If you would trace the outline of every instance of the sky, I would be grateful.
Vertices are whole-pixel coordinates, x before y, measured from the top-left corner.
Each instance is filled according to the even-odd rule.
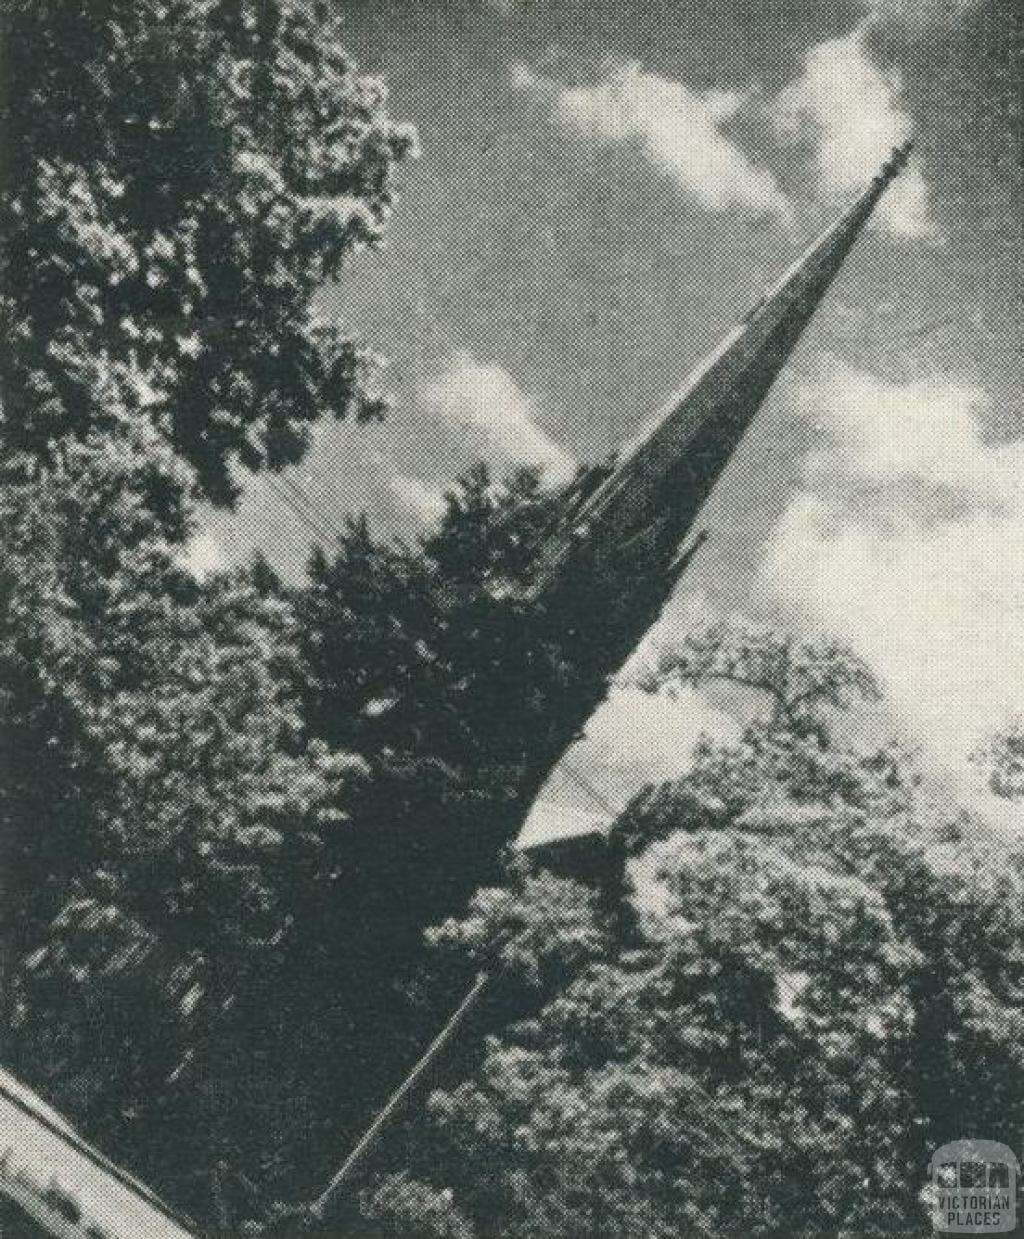
[[[326,425],[290,480],[334,523],[365,509],[380,532],[412,537],[438,515],[446,485],[477,458],[499,472],[519,462],[541,464],[555,481],[629,438],[840,207],[862,188],[895,143],[914,137],[915,157],[876,213],[710,500],[701,522],[711,535],[652,638],[663,645],[697,616],[739,609],[805,633],[838,635],[861,652],[884,684],[893,725],[958,801],[996,814],[969,756],[986,734],[1024,709],[1024,348],[1020,78],[1023,9],[1004,0],[788,0],[704,0],[464,0],[348,2],[349,46],[363,68],[386,78],[394,116],[417,124],[422,155],[402,173],[402,196],[385,249],[357,256],[339,285],[323,289],[318,310],[382,353],[394,409],[383,426]],[[571,760],[603,798],[618,802],[646,780],[680,773],[702,728],[726,735],[736,723],[702,696],[657,701],[626,685],[615,689]],[[273,491],[257,479],[234,514],[210,513],[191,551],[198,570],[243,559],[258,545],[290,576],[301,575],[311,535]],[[597,811],[562,774],[543,801],[539,834]]]

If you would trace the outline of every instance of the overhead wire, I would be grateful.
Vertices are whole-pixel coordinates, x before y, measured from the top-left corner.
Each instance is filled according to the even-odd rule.
[[[305,527],[318,540],[334,541],[338,535],[325,518],[317,514],[310,514],[285,486],[281,482],[281,478],[269,474],[263,479],[266,486],[289,510],[299,523]]]
[[[314,519],[321,526],[334,537],[341,537],[341,530],[327,512],[314,502],[307,492],[287,472],[276,476],[278,481]]]

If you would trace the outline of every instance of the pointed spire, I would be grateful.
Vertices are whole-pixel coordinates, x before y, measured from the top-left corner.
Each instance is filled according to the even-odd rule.
[[[831,283],[886,188],[907,162],[912,143],[899,145],[859,197],[814,242],[744,316],[740,323],[697,369],[638,439],[623,451],[618,465],[556,531],[543,556],[537,585],[541,593],[554,586],[577,557],[585,558],[592,567],[654,522],[670,517],[676,546],[681,541]]]
[[[529,801],[605,695],[609,677],[624,663],[657,617],[705,536],[680,553],[700,510],[883,193],[908,160],[910,142],[897,148],[857,199],[811,245],[750,310],[609,470],[592,472],[568,498],[561,519],[544,540],[532,595],[550,640],[570,645],[578,673],[549,733],[537,743],[521,790]]]

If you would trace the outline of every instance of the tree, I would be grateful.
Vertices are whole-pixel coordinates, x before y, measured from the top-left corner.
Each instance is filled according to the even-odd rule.
[[[310,567],[311,588],[298,600],[305,665],[305,705],[312,730],[333,743],[349,743],[371,750],[414,751],[468,768],[489,763],[496,769],[521,761],[531,727],[544,726],[544,680],[567,672],[565,650],[540,645],[540,631],[526,591],[542,531],[558,516],[560,493],[542,488],[537,470],[523,469],[496,483],[482,465],[460,478],[446,497],[446,510],[436,529],[414,548],[375,540],[364,520],[351,522],[330,558],[318,551]]]
[[[541,529],[554,518],[559,496],[542,490],[535,472],[521,471],[498,485],[480,468],[454,486],[440,524],[417,548],[380,542],[362,521],[353,521],[330,555],[319,551],[312,560],[310,586],[293,594],[302,659],[300,687],[312,736],[364,759],[370,775],[347,803],[349,826],[326,848],[321,863],[328,880],[307,892],[292,937],[289,993],[305,1014],[308,1055],[294,1089],[309,1096],[306,1172],[309,1187],[330,1170],[337,1149],[354,1139],[444,1019],[465,981],[466,966],[453,958],[450,970],[423,987],[425,927],[461,910],[477,886],[498,877],[500,849],[515,832],[525,808],[520,789],[521,770],[575,673],[565,646],[544,639],[520,587],[527,578]],[[283,1025],[276,1034],[279,1058],[294,1061],[293,1039]],[[358,994],[358,1010],[345,998]]]
[[[497,484],[480,468],[458,481],[438,527],[417,549],[377,542],[363,522],[353,522],[332,556],[314,555],[310,587],[296,597],[306,718],[314,736],[362,755],[375,775],[349,845],[359,848],[359,901],[380,899],[401,958],[414,951],[424,928],[459,909],[475,888],[498,873],[498,853],[517,828],[523,804],[523,774],[560,711],[569,705],[580,680],[568,633],[558,633],[558,617],[540,616],[524,592],[541,533],[558,512],[559,494],[541,489],[536,472],[524,470]]]
[[[557,502],[528,472],[497,486],[477,471],[456,487],[440,527],[418,549],[380,543],[356,520],[332,555],[317,553],[309,588],[286,590],[265,564],[199,581],[181,565],[181,549],[144,494],[152,457],[131,435],[130,421],[119,439],[98,430],[41,474],[16,470],[0,490],[9,549],[0,648],[11,693],[0,701],[0,727],[25,756],[24,775],[5,782],[3,829],[23,859],[7,935],[12,963],[6,989],[12,1054],[99,1140],[200,1216],[210,1214],[211,1170],[243,1171],[286,1201],[312,1188],[413,1061],[463,983],[464,961],[425,989],[423,928],[460,910],[476,885],[498,874],[498,851],[517,823],[516,774],[572,670],[561,647],[531,635],[528,604],[513,587],[526,575],[536,535]],[[41,785],[29,760],[39,750],[49,763]],[[506,727],[495,734],[478,725],[490,709]]]
[[[193,492],[225,504],[238,492],[237,467],[275,469],[298,460],[308,445],[310,425],[325,412],[362,418],[379,416],[384,406],[366,385],[373,356],[317,317],[315,295],[356,248],[378,244],[394,199],[394,165],[414,147],[412,130],[390,122],[382,82],[359,74],[342,47],[340,8],[320,0],[74,0],[8,0],[0,14],[4,78],[0,115],[6,162],[0,194],[0,321],[5,343],[0,370],[3,450],[50,462],[67,441],[115,429],[120,406],[191,466]]]
[[[322,415],[378,417],[384,406],[371,385],[372,354],[319,319],[315,298],[355,250],[380,243],[395,197],[395,165],[413,151],[412,131],[389,120],[383,84],[360,74],[342,47],[339,6],[314,0],[56,0],[51,5],[9,0],[0,12],[5,163],[0,195],[0,325],[6,342],[0,367],[0,512],[0,732],[5,758],[0,807],[5,902],[0,913],[0,981],[7,1053],[101,1141],[201,1215],[209,1209],[209,1171],[222,1160],[234,1169],[276,1155],[266,1131],[288,1140],[282,1096],[246,1096],[244,1058],[265,1048],[245,1027],[251,1013],[275,1007],[299,908],[316,904],[366,766],[354,753],[310,738],[301,711],[294,608],[265,564],[199,583],[180,562],[197,497],[230,504],[245,469],[280,468],[303,455],[313,421]]]
[[[612,832],[630,855],[626,888],[618,908],[572,882],[513,873],[509,890],[479,894],[466,921],[449,923],[435,938],[444,949],[502,961],[517,997],[510,1011],[492,1010],[492,1030],[479,1060],[439,1091],[397,1144],[405,1178],[383,1177],[363,1198],[368,1219],[411,1197],[410,1176],[425,1200],[446,1202],[434,1233],[529,1235],[877,1235],[913,1233],[925,1223],[919,1196],[930,1151],[958,1132],[983,1131],[1010,1144],[1024,1117],[1024,1055],[1020,1050],[1024,1002],[1024,858],[992,852],[968,826],[932,821],[908,760],[893,748],[863,749],[837,741],[833,721],[852,696],[877,694],[864,665],[837,646],[815,646],[732,624],[697,634],[665,659],[649,690],[725,678],[765,697],[737,743],[702,742],[687,776],[637,797]]]
[[[239,1111],[229,1103],[244,1012],[269,1001],[305,891],[321,881],[320,856],[346,821],[345,802],[366,771],[359,758],[305,737],[296,689],[294,620],[287,600],[261,592],[246,570],[199,582],[179,563],[179,552],[135,487],[130,462],[86,444],[66,451],[67,464],[34,483],[0,488],[7,547],[0,652],[4,672],[0,719],[9,765],[0,799],[8,889],[3,932],[9,960],[4,989],[8,1049],[31,1078],[43,1080],[110,1149],[128,1148],[134,1165],[151,1164],[179,1198],[194,1199],[195,1185],[174,1182],[227,1156],[242,1164],[266,1130],[239,1141]]]

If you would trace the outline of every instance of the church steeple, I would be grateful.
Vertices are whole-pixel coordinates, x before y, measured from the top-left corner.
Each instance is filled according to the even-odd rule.
[[[532,594],[539,612],[547,615],[552,640],[569,643],[582,674],[561,718],[535,754],[534,778],[527,780],[527,792],[535,791],[604,695],[608,677],[621,666],[659,614],[690,556],[679,553],[701,508],[885,190],[906,163],[911,143],[898,147],[856,201],[818,237],[697,369],[613,468],[597,472],[571,494],[560,523],[544,542]]]
[[[806,249],[774,286],[763,295],[722,343],[701,363],[641,437],[622,454],[621,462],[559,529],[545,550],[537,585],[541,593],[556,583],[578,551],[598,558],[656,521],[669,518],[678,545],[791,353],[885,189],[908,160],[911,142],[897,148],[857,200]]]

